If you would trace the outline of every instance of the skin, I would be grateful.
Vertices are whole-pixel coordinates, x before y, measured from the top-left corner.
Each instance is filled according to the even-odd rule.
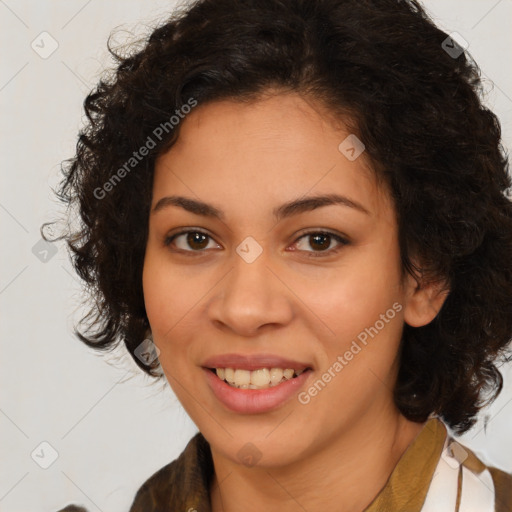
[[[402,275],[395,212],[388,190],[377,182],[365,154],[350,162],[337,148],[351,132],[342,122],[334,122],[320,103],[294,93],[274,92],[249,103],[220,101],[196,107],[182,122],[178,142],[156,161],[152,208],[165,196],[178,195],[209,203],[225,213],[222,220],[195,214],[172,204],[151,213],[143,276],[146,310],[165,374],[180,402],[210,444],[215,468],[211,497],[213,512],[319,510],[358,512],[364,509],[384,486],[397,461],[425,425],[408,421],[396,408],[391,397],[398,369],[398,352],[404,321],[416,327],[433,320],[445,297],[434,285],[421,287],[411,275]],[[313,369],[303,389],[307,389],[347,350],[358,334],[374,324],[395,302],[403,306],[393,319],[305,406],[295,396],[273,411],[259,414],[236,414],[219,403],[207,383],[200,364],[208,357],[226,353],[271,353],[309,363]],[[297,198],[334,193],[342,195],[363,206],[367,213],[344,204],[324,206],[276,221],[272,209]],[[264,251],[250,265],[236,253],[237,246],[250,235]],[[211,237],[189,246],[185,234],[166,245],[165,240],[182,229],[199,228]],[[249,467],[241,463],[237,452],[250,441],[262,455],[256,465]],[[348,239],[348,245],[324,238],[319,245],[301,231],[329,231]]]

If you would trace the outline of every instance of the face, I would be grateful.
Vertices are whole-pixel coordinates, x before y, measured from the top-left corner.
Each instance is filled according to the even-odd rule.
[[[236,462],[253,453],[261,466],[282,466],[307,457],[356,427],[365,428],[393,410],[392,393],[397,371],[397,354],[405,316],[409,314],[414,296],[413,284],[402,278],[395,212],[388,191],[377,183],[365,155],[350,150],[350,132],[341,124],[335,125],[319,104],[295,94],[279,94],[246,104],[221,101],[194,108],[182,122],[178,142],[156,162],[143,281],[146,310],[165,375],[184,408],[217,453]],[[235,383],[267,383],[270,377],[280,384],[264,389],[236,389],[207,369],[212,367],[237,369]],[[281,382],[281,373],[273,368],[307,369],[297,377]]]

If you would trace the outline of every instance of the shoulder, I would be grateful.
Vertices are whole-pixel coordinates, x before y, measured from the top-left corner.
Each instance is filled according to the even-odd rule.
[[[512,512],[512,474],[506,472],[493,466],[488,465],[470,449],[456,442],[454,444],[459,446],[460,454],[462,457],[460,461],[462,466],[484,484],[489,491],[494,493],[495,512]]]
[[[142,512],[163,509],[166,502],[168,503],[171,495],[173,486],[175,469],[178,464],[178,459],[163,467],[156,472],[149,478],[144,483],[137,492],[132,505],[130,512]]]
[[[495,491],[496,512],[512,512],[512,475],[494,467],[487,467],[492,477]]]
[[[209,486],[213,472],[213,465],[209,445],[201,433],[197,433],[189,442],[178,458],[163,467],[156,472],[139,488],[129,512],[159,512],[169,509],[169,504],[173,503],[173,509],[186,511],[190,508],[199,508],[199,504],[209,500]]]

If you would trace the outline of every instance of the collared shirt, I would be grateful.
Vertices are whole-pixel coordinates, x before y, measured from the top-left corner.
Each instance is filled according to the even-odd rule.
[[[512,475],[498,469],[486,466],[473,452],[450,437],[444,424],[439,418],[431,417],[399,460],[384,486],[364,512],[512,512]],[[190,440],[185,449],[178,458],[158,471],[144,483],[137,493],[130,512],[211,512],[209,491],[214,472],[214,468],[209,444],[199,432]]]

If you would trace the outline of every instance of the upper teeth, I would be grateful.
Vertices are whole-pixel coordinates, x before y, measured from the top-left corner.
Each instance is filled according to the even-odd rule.
[[[216,374],[221,380],[225,380],[232,386],[243,389],[262,389],[275,386],[284,381],[291,379],[295,375],[299,375],[305,370],[301,370],[274,368],[263,368],[252,371],[242,369],[224,368],[216,368]]]

